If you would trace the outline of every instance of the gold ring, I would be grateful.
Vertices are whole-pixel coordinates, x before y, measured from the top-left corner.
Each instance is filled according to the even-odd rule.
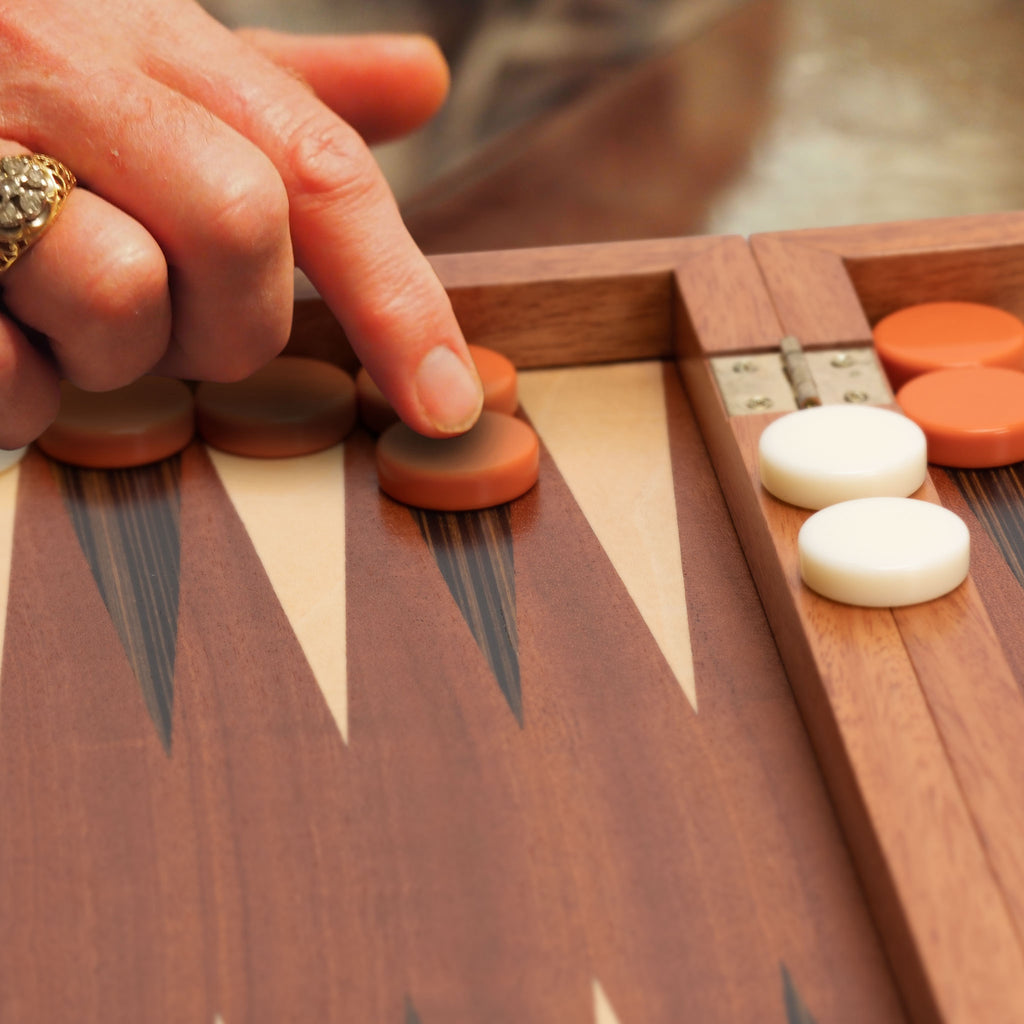
[[[0,158],[0,276],[43,234],[56,217],[77,181],[74,174],[60,162],[46,155],[33,154],[29,155],[10,155]]]

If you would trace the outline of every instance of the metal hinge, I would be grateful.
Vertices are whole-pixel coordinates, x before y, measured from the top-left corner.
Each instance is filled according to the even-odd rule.
[[[729,415],[744,415],[766,411],[785,412],[812,405],[846,403],[884,405],[894,402],[892,390],[872,346],[864,345],[805,350],[794,337],[782,339],[778,351],[714,357],[709,360]]]

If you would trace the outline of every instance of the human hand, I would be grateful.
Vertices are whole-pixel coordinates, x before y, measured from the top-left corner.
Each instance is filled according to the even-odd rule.
[[[303,268],[342,324],[368,370],[409,425],[435,437],[468,428],[480,409],[479,385],[447,297],[405,230],[388,188],[366,146],[414,128],[433,113],[447,90],[447,70],[436,47],[422,37],[290,37],[266,31],[229,32],[189,0],[109,0],[100,10],[83,0],[21,0],[0,7],[0,153],[31,151],[52,155],[72,169],[80,181],[51,227],[0,279],[9,316],[0,315],[0,447],[16,447],[41,433],[56,412],[59,376],[96,391],[119,386],[147,372],[227,381],[247,375],[282,349],[290,330],[294,263]],[[49,354],[30,343],[19,324],[47,336]]]

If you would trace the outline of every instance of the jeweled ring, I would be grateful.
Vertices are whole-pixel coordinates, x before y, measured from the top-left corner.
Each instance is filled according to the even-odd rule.
[[[33,154],[29,155],[10,155],[0,158],[0,276],[4,273],[42,234],[55,219],[76,182],[74,174],[60,162],[46,155]]]

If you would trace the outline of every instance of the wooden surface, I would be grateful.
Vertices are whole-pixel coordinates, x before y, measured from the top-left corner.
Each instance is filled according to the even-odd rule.
[[[671,349],[674,323],[718,350],[779,333],[748,248],[736,240],[700,240],[559,254],[474,256],[438,263],[457,302],[527,360],[550,365],[523,374],[523,409],[543,437],[540,484],[508,508],[470,516],[416,515],[377,491],[369,436],[308,459],[263,463],[212,454],[198,444],[159,468],[103,475],[59,468],[36,452],[0,481],[0,579],[8,581],[0,697],[0,1021],[219,1021],[618,1022],[776,1020],[786,1024],[904,1020],[903,1006],[705,448],[672,362],[646,358]],[[585,312],[604,294],[600,330]]]
[[[935,467],[921,497],[941,501],[965,516],[972,530],[975,566],[967,583],[946,598],[918,607],[879,612],[846,608],[817,598],[800,585],[795,554],[795,533],[806,515],[764,494],[756,476],[756,444],[765,417],[727,418],[691,337],[680,340],[686,379],[787,667],[908,1002],[921,1020],[1019,1020],[1024,1013],[1021,952],[1024,839],[1018,812],[1024,793],[1024,769],[1018,752],[1024,721],[1019,648],[1020,584],[1014,579],[1013,528],[1019,519],[1015,467],[998,473],[948,473]],[[784,330],[813,347],[866,341],[871,322],[898,307],[927,299],[972,299],[1020,311],[1024,286],[1024,222],[1017,215],[755,236],[751,244]]]

